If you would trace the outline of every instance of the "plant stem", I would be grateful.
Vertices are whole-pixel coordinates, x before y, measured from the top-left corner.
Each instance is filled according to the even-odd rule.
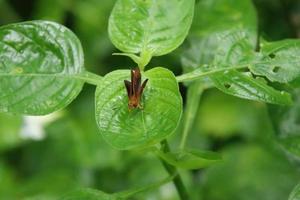
[[[199,69],[197,69],[191,72],[184,74],[181,75],[176,77],[177,81],[180,82],[191,81],[196,80],[200,78],[215,74],[216,73],[226,71],[238,69],[246,68],[249,66],[247,65],[242,65],[238,66],[223,68],[215,69],[213,70],[204,72]]]
[[[181,200],[189,200],[189,197],[186,189],[183,183],[182,179],[177,170],[177,168],[171,165],[164,161],[165,160],[160,159],[163,165],[167,172],[171,175],[176,174],[173,180],[173,182],[177,190],[179,196]],[[165,153],[166,153],[170,152],[170,148],[168,144],[167,140],[163,140],[161,143],[161,150]]]
[[[196,115],[198,110],[200,100],[202,93],[204,90],[204,83],[198,81],[191,84],[190,84],[187,90],[187,95],[186,108],[184,114],[184,119],[183,132],[180,144],[180,148],[182,151],[185,147],[186,142],[188,134],[190,131],[195,120]]]
[[[84,73],[76,77],[78,79],[84,80],[87,83],[93,85],[98,85],[99,81],[101,81],[102,77],[94,73],[87,71],[84,72]]]

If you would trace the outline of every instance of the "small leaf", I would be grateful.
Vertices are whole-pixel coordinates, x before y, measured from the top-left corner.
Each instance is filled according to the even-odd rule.
[[[128,110],[128,99],[124,84],[124,80],[130,80],[130,70],[117,70],[106,75],[103,79],[101,85],[98,86],[96,92],[96,118],[100,132],[106,141],[114,147],[120,149],[128,149],[136,147],[143,147],[157,143],[174,132],[179,122],[182,111],[182,100],[176,80],[172,72],[166,69],[158,67],[142,73],[142,78],[144,79],[148,78],[149,80],[144,90],[142,101],[143,109]]]
[[[53,22],[41,21],[32,21],[30,22],[19,23],[0,27],[0,77],[1,81],[0,86],[0,112],[9,112],[34,115],[40,115],[47,114],[67,106],[78,94],[81,91],[84,81],[75,78],[84,71],[83,64],[83,54],[81,45],[79,40],[70,30],[63,26]]]
[[[174,152],[164,153],[160,151],[157,151],[158,156],[160,157],[168,163],[177,167],[190,170],[192,169],[196,169],[203,168],[207,167],[221,161],[221,156],[215,152],[203,151],[188,149],[190,150],[183,150],[178,152]]]
[[[291,193],[288,199],[289,200],[300,200],[300,184],[298,184],[298,186],[297,184]]]
[[[287,83],[291,81],[300,76],[300,60],[299,56],[300,52],[300,40],[294,40],[290,39],[288,40],[284,40],[275,42],[265,43],[262,44],[261,51],[258,55],[260,58],[261,63],[250,66],[251,71],[255,74],[265,76],[270,80],[275,81],[282,83]]]
[[[186,36],[190,27],[192,21],[194,8],[194,0],[162,0],[158,1],[154,0],[118,0],[116,3],[109,20],[109,34],[113,43],[117,48],[126,53],[131,53],[150,54],[153,56],[158,56],[166,54],[174,50],[182,43]]]
[[[122,199],[118,197],[113,194],[108,194],[98,190],[90,189],[78,189],[63,196],[60,200],[97,200],[120,200]]]

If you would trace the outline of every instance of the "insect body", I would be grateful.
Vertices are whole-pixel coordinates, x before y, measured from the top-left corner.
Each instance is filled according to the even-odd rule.
[[[142,108],[141,103],[140,104],[142,94],[145,87],[147,83],[148,79],[146,79],[141,85],[141,74],[139,68],[134,68],[136,69],[131,70],[131,82],[126,80],[124,80],[125,86],[127,91],[128,99],[128,108],[131,110],[135,108]]]

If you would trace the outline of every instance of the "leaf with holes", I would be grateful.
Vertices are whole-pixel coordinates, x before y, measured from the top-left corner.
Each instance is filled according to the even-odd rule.
[[[84,82],[76,78],[84,71],[83,54],[80,42],[74,34],[65,27],[54,22],[40,21],[33,21],[29,22],[19,23],[0,27],[0,77],[1,81],[0,86],[0,112],[9,112],[36,115],[47,114],[62,108],[69,104],[80,92]]]
[[[267,42],[262,44],[261,47],[260,53],[258,53],[259,58],[260,62],[259,64],[251,65],[250,68],[253,73],[257,75],[266,76],[269,80],[278,82],[283,83],[287,83],[299,77],[300,75],[300,60],[299,56],[300,52],[300,40],[296,40],[288,39],[290,40],[285,40],[274,42]]]
[[[158,56],[166,54],[170,52],[179,46],[185,38],[192,22],[194,7],[194,0],[162,0],[158,1],[154,0],[118,0],[116,3],[109,20],[109,35],[114,45],[123,52],[130,53],[137,53],[146,54],[152,56]]]
[[[245,69],[259,61],[254,50],[256,46],[256,13],[251,1],[242,1],[236,2],[224,0],[209,0],[199,2],[196,7],[195,18],[191,30],[191,35],[189,39],[190,46],[187,48],[182,57],[182,62],[185,72],[191,72],[177,78],[180,80],[192,80],[197,79],[197,73],[199,78],[206,77],[201,74],[208,74],[214,85],[222,91],[228,94],[243,98],[277,104],[291,104],[291,97],[285,92],[278,91],[267,85],[266,81],[256,79],[249,73],[243,73],[238,70]],[[208,67],[202,67],[205,63]]]
[[[287,92],[275,90],[275,89],[267,85],[264,80],[257,79],[253,78],[251,74],[247,73],[243,73],[232,70],[229,71],[221,72],[215,74],[211,77],[216,87],[222,91],[228,94],[242,98],[270,103],[282,105],[288,105],[292,104],[291,96]]]
[[[256,55],[254,51],[255,46],[253,37],[254,38],[252,34],[246,31],[235,30],[233,31],[229,31],[219,35],[218,40],[222,41],[222,45],[216,50],[215,55],[213,62],[216,70],[223,66],[224,69],[228,68],[232,68],[236,67],[238,69],[229,70],[225,70],[221,72],[217,72],[210,76],[214,83],[217,88],[228,94],[243,98],[248,99],[270,103],[283,105],[292,103],[291,97],[287,92],[275,90],[275,89],[267,85],[266,81],[262,78],[254,78],[251,73],[247,72],[243,73],[238,71],[239,68],[246,68],[254,65],[261,61],[257,61]],[[214,68],[210,69],[214,70]]]
[[[124,84],[124,80],[130,80],[130,70],[117,70],[106,75],[103,79],[101,85],[98,86],[96,92],[96,119],[100,132],[106,141],[114,147],[120,149],[128,149],[136,147],[145,147],[159,142],[174,132],[179,122],[182,111],[182,100],[176,80],[172,72],[164,68],[158,67],[142,73],[142,79],[149,79],[143,93],[142,102],[143,109],[139,109],[129,110],[128,105],[128,98]]]
[[[232,95],[242,98],[276,104],[287,105],[291,104],[292,102],[290,95],[286,92],[277,90],[267,85],[267,82],[262,78],[254,78],[250,72],[241,72],[240,69],[246,69],[249,67],[261,62],[257,58],[256,54],[254,51],[255,46],[254,43],[254,35],[250,32],[239,30],[231,30],[218,34],[216,41],[221,44],[215,51],[211,61],[211,65],[204,69],[197,69],[193,72],[190,72],[191,77],[190,78],[188,73],[179,78],[185,77],[187,79],[194,77],[197,77],[198,73],[200,78],[202,73],[208,73],[209,77],[217,88],[226,93]],[[190,63],[198,62],[190,59]],[[188,61],[184,60],[186,64]]]

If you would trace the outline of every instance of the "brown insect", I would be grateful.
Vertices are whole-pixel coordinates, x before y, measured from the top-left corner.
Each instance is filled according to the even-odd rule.
[[[131,82],[126,80],[124,80],[125,86],[127,91],[128,99],[128,108],[131,110],[135,108],[139,108],[141,109],[143,108],[140,102],[141,100],[142,94],[145,87],[148,81],[148,79],[147,79],[141,84],[141,74],[139,68],[134,68],[136,69],[131,70]]]

